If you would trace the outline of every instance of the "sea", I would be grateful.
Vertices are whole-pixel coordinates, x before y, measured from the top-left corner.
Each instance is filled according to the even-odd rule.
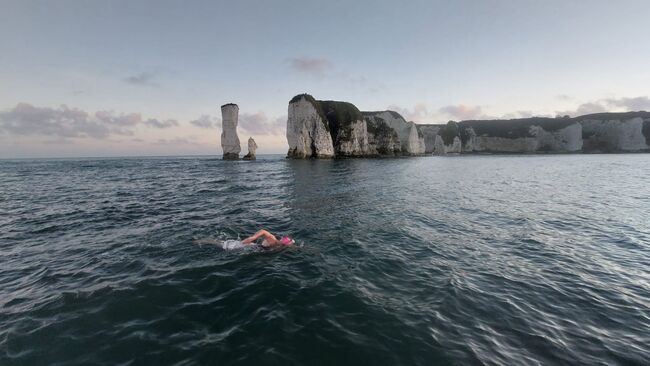
[[[190,157],[0,160],[0,365],[606,365],[650,365],[650,154],[614,154],[610,155],[514,155],[325,160],[289,160],[281,156],[259,156],[257,161],[222,161],[219,156]],[[267,249],[257,245],[228,247],[221,243],[240,240],[261,229],[295,238],[295,246]]]

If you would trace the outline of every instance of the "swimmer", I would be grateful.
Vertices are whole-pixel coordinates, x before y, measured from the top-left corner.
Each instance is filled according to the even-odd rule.
[[[265,230],[260,230],[253,235],[241,241],[242,244],[253,244],[258,238],[262,237],[263,241],[261,245],[264,247],[270,247],[278,245],[287,246],[291,246],[296,242],[288,236],[282,236],[279,240],[273,235],[269,232]]]

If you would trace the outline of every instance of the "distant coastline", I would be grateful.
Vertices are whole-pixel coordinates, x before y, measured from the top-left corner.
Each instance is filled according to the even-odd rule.
[[[297,159],[314,158],[382,157],[399,156],[477,154],[552,154],[575,153],[650,153],[650,112],[601,113],[572,117],[567,116],[554,118],[538,117],[504,120],[482,120],[450,121],[446,124],[418,124],[407,120],[396,111],[361,112],[354,104],[346,102],[317,100],[308,94],[301,94],[292,98],[289,103],[287,125],[288,157]]]

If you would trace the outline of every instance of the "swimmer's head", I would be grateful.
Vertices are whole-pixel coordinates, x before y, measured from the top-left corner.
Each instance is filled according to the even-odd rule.
[[[280,240],[279,242],[284,245],[291,245],[295,243],[295,241],[289,237],[287,236],[283,236]]]

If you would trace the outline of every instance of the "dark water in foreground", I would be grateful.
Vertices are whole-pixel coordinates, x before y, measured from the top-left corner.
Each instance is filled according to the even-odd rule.
[[[650,155],[569,155],[565,156],[503,156],[324,161],[290,161],[278,158],[246,162],[225,162],[214,158],[3,161],[0,166],[0,365],[87,364],[162,364],[169,365],[214,364],[350,365],[521,364],[647,365],[650,359]],[[261,227],[295,236],[300,246],[271,252],[255,248],[228,252],[211,245],[196,245],[197,240],[243,237]]]

